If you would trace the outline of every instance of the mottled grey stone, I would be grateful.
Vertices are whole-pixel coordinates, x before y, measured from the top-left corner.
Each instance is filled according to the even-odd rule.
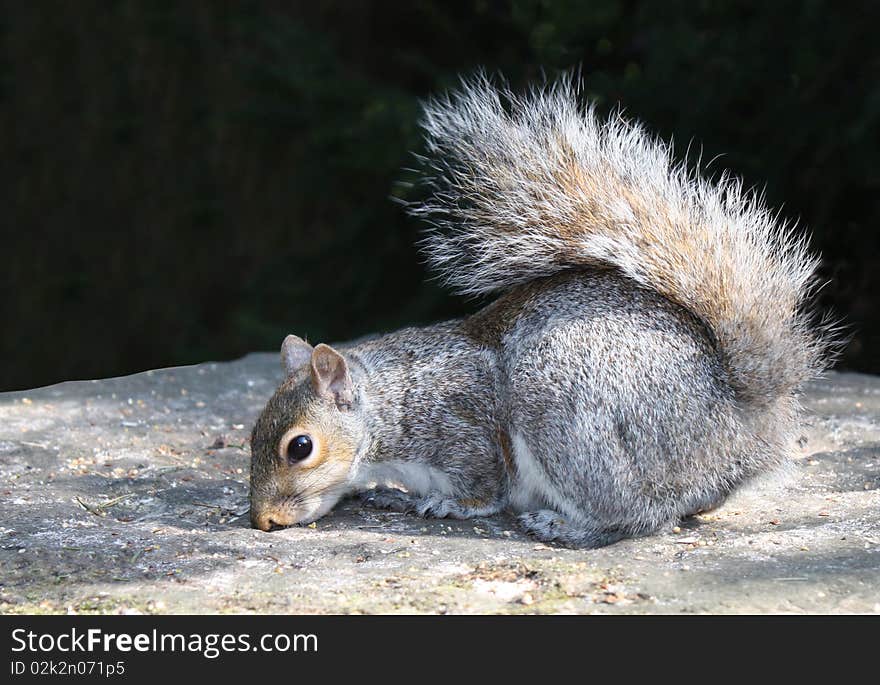
[[[0,397],[0,613],[110,612],[204,613],[225,612],[588,612],[621,613],[736,612],[880,612],[880,378],[840,373],[813,384],[804,400],[808,413],[792,467],[739,493],[718,510],[683,522],[679,529],[594,550],[572,550],[543,545],[520,534],[508,516],[468,521],[432,520],[362,509],[350,502],[315,525],[265,533],[247,527],[248,434],[254,418],[281,378],[277,355],[255,354],[236,362],[152,371],[124,378],[69,383]]]

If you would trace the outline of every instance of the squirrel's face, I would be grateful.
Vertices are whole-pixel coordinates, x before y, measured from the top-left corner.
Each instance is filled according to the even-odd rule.
[[[252,456],[250,490],[251,525],[266,531],[273,527],[312,522],[329,512],[348,489],[349,477],[363,438],[362,422],[357,420],[359,411],[348,365],[343,356],[327,345],[319,345],[314,348],[295,336],[287,336],[282,347],[282,360],[287,376],[256,421],[251,440]]]

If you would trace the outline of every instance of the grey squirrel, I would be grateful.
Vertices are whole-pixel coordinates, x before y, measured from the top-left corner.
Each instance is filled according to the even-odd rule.
[[[737,180],[725,175],[713,184],[672,161],[670,147],[618,115],[604,121],[578,102],[576,85],[567,78],[520,96],[479,76],[463,82],[459,91],[425,103],[423,122],[427,145],[423,176],[431,197],[410,210],[429,225],[423,247],[431,266],[454,290],[469,295],[501,293],[497,300],[471,316],[421,328],[410,328],[336,349],[288,335],[280,351],[286,377],[257,420],[252,435],[251,522],[260,529],[310,522],[328,513],[343,496],[361,492],[366,504],[428,516],[463,518],[513,511],[524,530],[540,540],[590,548],[653,532],[685,516],[718,506],[735,487],[784,462],[798,415],[797,391],[827,363],[828,331],[813,324],[808,308],[817,264],[803,239],[784,226]]]

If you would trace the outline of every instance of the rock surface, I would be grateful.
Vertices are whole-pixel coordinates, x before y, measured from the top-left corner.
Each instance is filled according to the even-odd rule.
[[[512,519],[504,516],[469,521],[429,520],[363,509],[351,501],[314,525],[264,533],[247,527],[248,436],[253,420],[280,379],[276,355],[257,354],[235,362],[153,371],[118,379],[66,383],[38,390],[0,394],[0,613],[427,612],[478,613],[880,612],[880,378],[839,373],[811,386],[804,403],[809,409],[790,472],[751,486],[713,512],[684,521],[675,529],[597,550],[572,550],[540,544],[518,532]]]

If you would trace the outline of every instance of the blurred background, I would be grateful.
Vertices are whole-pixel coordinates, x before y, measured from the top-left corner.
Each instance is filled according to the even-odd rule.
[[[619,104],[685,153],[689,143],[717,172],[726,167],[766,193],[768,203],[811,231],[828,281],[819,303],[843,318],[854,335],[838,366],[880,373],[880,164],[880,50],[877,45],[878,3],[808,0],[775,2],[471,0],[180,3],[83,0],[79,2],[5,3],[0,19],[0,187],[2,191],[0,389],[26,388],[64,380],[125,374],[150,368],[232,358],[257,350],[276,350],[288,331],[322,342],[472,312],[480,303],[451,297],[430,280],[413,245],[420,229],[390,198],[414,199],[400,181],[420,144],[418,99],[455,85],[457,76],[481,66],[503,72],[515,87],[580,66],[587,94],[606,113]]]

